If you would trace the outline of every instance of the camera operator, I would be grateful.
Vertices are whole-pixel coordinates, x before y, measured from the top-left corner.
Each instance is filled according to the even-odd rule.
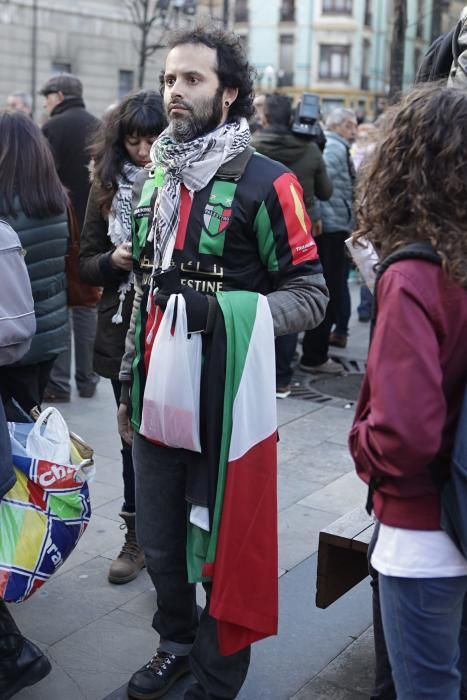
[[[262,129],[253,133],[252,144],[259,153],[280,162],[290,168],[296,175],[303,189],[304,200],[307,212],[313,223],[313,230],[315,237],[319,232],[319,223],[313,216],[315,197],[325,201],[332,196],[332,184],[328,176],[321,151],[315,140],[320,137],[316,127],[319,123],[308,124],[303,129],[303,135],[297,135],[291,130],[292,114],[291,100],[286,96],[281,94],[270,94],[265,96],[262,119]],[[276,354],[276,394],[278,398],[284,398],[290,394],[290,383],[292,375],[291,365],[297,341],[297,334],[277,337],[275,342]]]

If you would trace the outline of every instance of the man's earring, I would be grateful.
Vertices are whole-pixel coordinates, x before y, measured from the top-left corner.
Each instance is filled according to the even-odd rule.
[[[230,102],[226,100],[225,103],[224,103],[226,107],[229,107],[230,106]]]

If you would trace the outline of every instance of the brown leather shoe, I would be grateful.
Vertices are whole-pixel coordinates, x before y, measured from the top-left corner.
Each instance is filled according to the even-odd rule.
[[[336,347],[342,348],[346,348],[347,344],[347,336],[339,334],[332,332],[330,335],[329,341],[329,345]]]
[[[136,578],[141,570],[145,565],[143,552],[137,543],[135,525],[135,514],[122,512],[120,516],[124,521],[121,528],[126,530],[124,544],[117,558],[111,564],[108,576],[109,583],[117,584],[124,584]]]

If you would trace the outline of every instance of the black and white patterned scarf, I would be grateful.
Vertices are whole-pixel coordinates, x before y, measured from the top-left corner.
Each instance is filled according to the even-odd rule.
[[[115,247],[123,243],[131,241],[132,231],[132,193],[133,185],[137,175],[141,172],[142,168],[126,160],[123,165],[121,173],[118,178],[118,188],[113,198],[108,217],[108,236]],[[123,306],[126,294],[131,289],[133,282],[133,273],[130,273],[127,279],[120,284],[118,289],[119,299],[119,306],[117,311],[112,318],[112,323],[120,325],[123,321]]]
[[[221,166],[243,152],[249,145],[251,136],[247,120],[242,117],[240,120],[226,123],[209,133],[187,142],[177,142],[172,138],[170,125],[154,143],[151,150],[151,158],[155,171],[156,182],[159,186],[157,198],[155,203],[153,223],[149,239],[154,241],[154,268],[167,269],[170,265],[180,217],[181,183],[185,185],[191,194],[204,188],[214,176]]]

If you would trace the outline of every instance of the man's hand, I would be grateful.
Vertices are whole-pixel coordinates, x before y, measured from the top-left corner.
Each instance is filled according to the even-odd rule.
[[[126,404],[120,403],[117,414],[118,431],[121,439],[129,445],[131,445],[133,440],[133,429],[130,422],[128,414],[128,408]]]
[[[125,270],[130,272],[133,268],[132,251],[130,243],[124,243],[117,246],[111,256],[111,265],[116,268]]]
[[[313,222],[312,234],[314,238],[322,234],[322,221],[323,220],[319,219]]]
[[[180,292],[184,297],[186,306],[187,328],[189,333],[196,332],[203,332],[207,330],[209,303],[206,295],[196,291],[187,285],[182,285]],[[155,303],[164,311],[167,305],[170,294],[163,291],[158,291],[155,296]]]

